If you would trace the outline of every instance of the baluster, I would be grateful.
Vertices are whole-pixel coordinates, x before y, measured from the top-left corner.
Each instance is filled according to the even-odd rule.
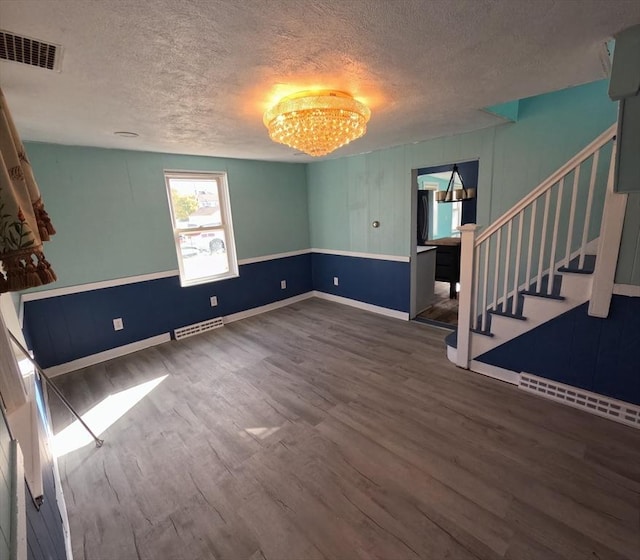
[[[503,300],[502,311],[506,313],[507,311],[508,287],[508,281],[510,261],[511,244],[512,228],[513,220],[510,220],[508,224],[507,231],[507,242],[506,247],[505,266],[503,288]]]
[[[533,251],[533,242],[535,234],[536,215],[537,207],[537,198],[533,202],[531,214],[528,247],[528,252],[527,265],[525,277],[526,289],[528,290],[530,289],[531,277],[532,255]]]
[[[477,245],[475,249],[475,253],[474,262],[477,263],[474,269],[474,285],[473,304],[471,322],[471,327],[475,329],[479,329],[479,320],[477,312],[478,308],[478,301],[480,297],[479,288],[479,272],[481,260],[481,245]]]
[[[546,238],[550,198],[550,192],[548,189],[545,194],[545,201],[543,219],[541,235],[542,235],[541,240],[540,251],[538,263],[538,273],[536,291],[540,294],[543,274],[544,253],[545,251]]]
[[[555,257],[557,245],[557,240],[560,216],[563,195],[564,183],[564,176],[560,182],[558,190],[557,200],[553,232],[552,235],[552,242],[550,258],[549,272],[548,293],[551,295],[553,291],[555,276]]]
[[[500,262],[501,246],[501,234],[502,228],[497,230],[496,243],[495,268],[493,283],[493,311],[497,310],[498,291],[499,273]]]
[[[518,214],[519,220],[515,262],[514,275],[514,283],[513,294],[512,313],[515,315],[517,311],[518,296],[519,288],[518,281],[519,283],[519,273],[521,254],[522,235],[524,216],[524,209]]]
[[[593,196],[600,151],[599,150],[593,155],[592,166],[586,210],[585,211],[585,217],[580,251],[580,255],[578,268],[582,269],[584,266],[586,246],[588,239],[588,232],[590,223],[592,203],[593,203]]]
[[[486,240],[485,245],[485,258],[483,278],[484,282],[483,294],[482,307],[482,321],[481,325],[482,327],[482,331],[486,331],[487,305],[488,283],[488,276],[490,253],[490,245],[491,237]]]
[[[570,263],[573,232],[574,226],[575,210],[577,198],[577,194],[580,175],[580,164],[574,170],[574,178],[572,190],[571,203],[567,236],[567,242],[565,252],[564,266],[568,268]]]

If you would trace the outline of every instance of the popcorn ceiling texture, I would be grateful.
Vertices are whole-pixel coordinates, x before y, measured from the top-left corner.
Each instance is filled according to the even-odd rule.
[[[314,86],[345,90],[365,100],[373,110],[368,135],[328,157],[338,157],[491,126],[502,121],[480,110],[484,107],[604,78],[599,49],[613,34],[640,21],[639,0],[205,0],[100,0],[1,0],[0,17],[2,29],[63,45],[62,72],[56,73],[0,61],[0,80],[24,140],[142,150],[301,162],[311,158],[293,156],[294,150],[271,142],[261,119],[278,86],[285,93]],[[112,134],[120,129],[138,132],[138,139],[123,139]]]

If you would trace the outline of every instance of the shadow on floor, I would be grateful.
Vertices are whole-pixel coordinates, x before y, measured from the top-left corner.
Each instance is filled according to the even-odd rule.
[[[415,320],[421,322],[454,329],[457,327],[458,319],[458,299],[449,299],[449,283],[436,281],[434,287],[435,299],[433,305],[416,316]]]

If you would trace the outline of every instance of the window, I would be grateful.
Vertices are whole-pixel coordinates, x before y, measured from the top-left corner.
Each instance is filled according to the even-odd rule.
[[[226,173],[165,172],[166,182],[182,286],[190,286],[238,276],[238,269],[233,232]]]
[[[429,200],[429,224],[428,239],[433,240],[446,237],[459,236],[459,231],[456,229],[461,225],[462,211],[462,201],[440,202],[436,200],[435,193],[439,191],[444,191],[447,187],[452,174],[449,170],[445,172],[437,172],[425,175],[419,176],[418,179],[421,190],[429,191],[428,202]],[[462,189],[462,185],[457,177],[454,180],[453,189]]]

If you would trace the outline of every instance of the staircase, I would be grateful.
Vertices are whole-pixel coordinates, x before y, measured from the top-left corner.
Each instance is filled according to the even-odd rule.
[[[594,280],[599,274],[609,276],[613,286],[613,271],[601,269],[604,262],[609,267],[610,259],[598,259],[603,239],[601,232],[608,191],[612,191],[615,156],[615,125],[613,125],[537,187],[523,199],[480,234],[474,224],[462,226],[461,286],[458,331],[447,338],[447,355],[450,360],[462,367],[518,384],[519,372],[498,372],[481,362],[484,354],[552,319],[592,299]]]

